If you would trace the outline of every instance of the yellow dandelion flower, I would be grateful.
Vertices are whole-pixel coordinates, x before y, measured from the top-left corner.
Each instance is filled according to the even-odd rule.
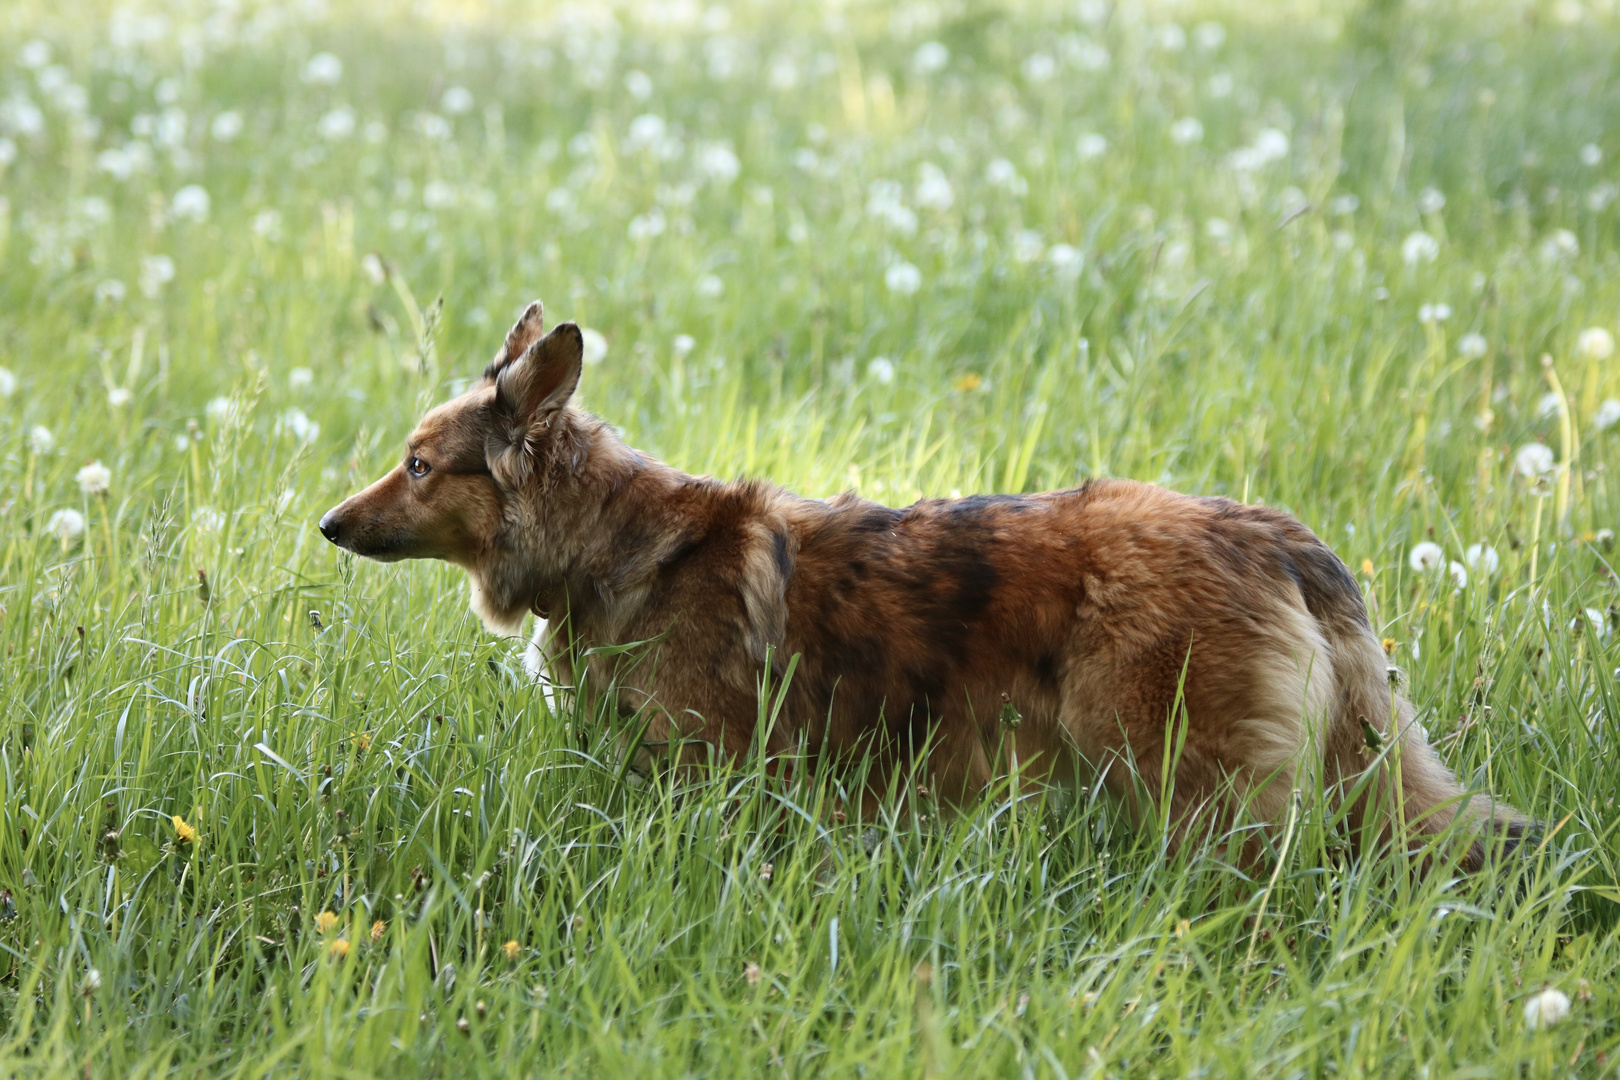
[[[338,914],[328,910],[320,913],[315,920],[317,930],[323,935],[329,933],[335,929],[340,921]]]
[[[1361,571],[1364,576],[1370,577],[1375,576],[1375,566],[1371,559],[1364,558],[1361,564]]]
[[[376,943],[380,942],[386,933],[387,925],[385,921],[380,919],[373,922],[370,932],[371,942]]]
[[[1381,642],[1384,652],[1388,655],[1393,655],[1398,644],[1395,638],[1389,637],[1384,637]]]
[[[331,941],[328,947],[330,955],[337,959],[341,959],[347,956],[350,951],[350,942],[344,938],[338,938]]]
[[[172,821],[176,836],[176,840],[181,843],[194,843],[198,837],[195,828],[187,823],[181,815],[173,815]]]
[[[502,948],[506,956],[509,960],[516,960],[521,950],[519,942],[515,940],[508,940]]]
[[[982,377],[974,373],[968,373],[955,380],[953,385],[958,391],[969,392],[980,388],[983,383]]]
[[[359,751],[363,751],[368,750],[371,744],[371,739],[368,733],[353,733],[351,737],[354,739],[356,746]]]

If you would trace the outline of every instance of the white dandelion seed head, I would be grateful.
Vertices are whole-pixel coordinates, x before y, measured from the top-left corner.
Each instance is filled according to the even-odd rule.
[[[695,340],[691,335],[682,333],[675,336],[672,341],[672,353],[678,359],[683,359],[692,353],[696,344]]]
[[[1431,572],[1445,565],[1444,553],[1440,545],[1432,541],[1423,541],[1413,546],[1409,554],[1409,564],[1413,570],[1422,573]]]
[[[1543,443],[1533,442],[1521,446],[1514,455],[1514,469],[1520,475],[1531,480],[1540,479],[1551,475],[1557,470],[1557,461],[1555,452]]]
[[[82,493],[89,495],[103,495],[110,489],[111,475],[110,469],[97,459],[81,468],[76,472],[76,480]]]
[[[608,341],[603,334],[593,328],[584,327],[580,330],[583,341],[582,362],[586,365],[595,365],[601,363],[607,356],[609,349]]]
[[[1540,254],[1544,262],[1558,262],[1570,260],[1579,254],[1580,248],[1578,238],[1569,229],[1557,229],[1542,242]]]
[[[1607,329],[1600,327],[1592,327],[1584,330],[1578,335],[1575,351],[1580,358],[1592,360],[1606,360],[1614,354],[1615,344],[1613,336]]]
[[[633,217],[629,223],[627,233],[631,242],[639,242],[649,240],[661,235],[666,231],[667,223],[664,213],[660,208],[654,207],[645,213]]]
[[[1045,251],[1044,239],[1038,231],[1031,229],[1025,229],[1015,233],[1012,242],[1012,254],[1015,261],[1024,264],[1032,263],[1039,259]]]
[[[695,162],[698,172],[706,179],[720,186],[730,185],[740,174],[741,162],[729,144],[724,142],[709,142],[699,146],[695,156]]]
[[[1477,332],[1467,332],[1458,339],[1456,348],[1459,356],[1465,359],[1479,359],[1486,355],[1488,348],[1488,343],[1484,336]]]
[[[1606,398],[1599,406],[1592,416],[1591,425],[1594,430],[1605,430],[1620,422],[1620,399]]]
[[[207,220],[211,207],[211,199],[207,190],[200,185],[192,184],[180,188],[171,199],[170,215],[173,220],[182,221],[202,222]]]
[[[1442,302],[1424,304],[1420,306],[1418,316],[1420,323],[1427,325],[1434,324],[1448,320],[1452,313],[1451,306]]]
[[[1549,391],[1541,396],[1538,402],[1536,413],[1538,419],[1549,419],[1561,415],[1563,411],[1563,400],[1558,393]]]
[[[635,100],[639,102],[648,100],[652,95],[654,88],[651,78],[643,71],[636,69],[626,73],[624,83],[626,89]]]
[[[1208,51],[1214,51],[1218,49],[1224,44],[1227,34],[1225,27],[1219,22],[1211,20],[1199,23],[1194,29],[1193,34],[1194,41],[1199,48]]]
[[[1332,197],[1328,203],[1328,209],[1331,214],[1338,216],[1347,216],[1355,213],[1359,208],[1359,197],[1352,193],[1347,193]]]
[[[1601,608],[1584,608],[1582,613],[1585,619],[1590,625],[1595,635],[1601,640],[1607,639],[1610,629],[1607,613]],[[1574,628],[1579,629],[1579,619]]]
[[[1077,247],[1064,243],[1058,243],[1048,249],[1046,255],[1048,264],[1059,277],[1071,280],[1078,277],[1084,267],[1084,255]]]
[[[950,51],[947,46],[937,41],[930,41],[924,43],[917,48],[912,57],[912,69],[920,74],[930,74],[942,70],[948,65],[950,58]]]
[[[346,141],[352,136],[356,128],[356,116],[353,109],[347,106],[340,106],[325,113],[318,122],[317,131],[321,138],[333,142]]]
[[[17,389],[19,380],[15,374],[7,368],[0,366],[0,399],[8,399],[14,395]]]
[[[43,69],[51,63],[53,52],[51,45],[42,39],[32,39],[23,45],[18,54],[18,61],[21,66],[33,70]]]
[[[1420,212],[1426,215],[1439,213],[1446,205],[1446,198],[1444,194],[1434,187],[1426,187],[1420,194],[1418,198],[1418,207]]]
[[[310,368],[301,366],[292,368],[288,373],[288,386],[290,390],[297,391],[308,388],[313,383],[313,374]]]
[[[944,171],[932,163],[926,162],[919,167],[919,179],[914,192],[914,200],[917,206],[924,209],[943,212],[950,209],[954,202],[954,191]]]
[[[462,115],[471,111],[475,103],[474,95],[466,88],[458,85],[447,88],[441,96],[440,107],[443,112],[449,115]]]
[[[715,274],[709,273],[700,276],[694,283],[694,289],[698,296],[705,299],[717,299],[725,293],[725,285],[722,279]]]
[[[1049,81],[1056,72],[1056,61],[1050,54],[1043,52],[1037,52],[1026,58],[1022,65],[1022,72],[1026,81],[1033,83],[1043,83]]]
[[[1007,158],[997,158],[988,164],[985,175],[986,180],[991,186],[1016,195],[1023,195],[1027,190],[1027,184],[1020,175],[1015,165]]]
[[[233,110],[226,110],[216,115],[210,125],[210,133],[213,139],[220,142],[230,142],[236,139],[242,132],[245,126],[243,117],[240,112]]]
[[[904,296],[912,295],[919,291],[922,283],[921,271],[914,265],[904,261],[899,261],[892,264],[886,269],[884,278],[887,289],[892,293]]]
[[[267,240],[276,240],[281,234],[282,217],[279,211],[272,209],[266,209],[260,211],[254,216],[251,227],[255,235]]]
[[[85,531],[86,522],[82,513],[76,509],[64,508],[53,512],[47,520],[46,531],[57,538],[62,544],[70,544],[81,538]]]
[[[1259,130],[1253,145],[1254,151],[1266,162],[1280,160],[1288,155],[1290,147],[1289,137],[1279,129],[1269,127]]]
[[[53,450],[55,446],[55,438],[52,432],[44,426],[36,425],[30,429],[27,438],[27,444],[30,451],[37,455],[43,455]]]
[[[1579,157],[1582,164],[1589,167],[1595,167],[1601,164],[1604,158],[1603,150],[1596,143],[1588,143],[1581,148]]]
[[[210,421],[223,425],[233,422],[238,416],[238,407],[235,401],[227,396],[221,395],[211,399],[205,406],[205,414]]]
[[[1079,136],[1076,145],[1076,152],[1079,158],[1084,161],[1094,160],[1103,156],[1108,150],[1108,140],[1103,135],[1095,133],[1085,133]]]
[[[310,57],[303,68],[302,78],[305,83],[311,85],[334,85],[342,79],[344,67],[340,59],[331,53],[321,52]]]
[[[128,387],[110,387],[107,394],[109,406],[114,409],[118,409],[128,405],[133,400],[133,393]]]
[[[880,384],[887,385],[893,382],[895,375],[895,368],[893,364],[887,357],[879,356],[870,361],[867,367],[867,372],[870,377]]]
[[[1500,565],[1500,556],[1494,547],[1484,543],[1474,543],[1465,550],[1465,563],[1472,570],[1487,577],[1495,575]]]
[[[1459,590],[1466,588],[1469,580],[1469,574],[1467,569],[1463,564],[1456,561],[1450,561],[1447,570],[1454,589]]]
[[[217,533],[223,529],[226,520],[224,513],[217,509],[209,506],[199,506],[193,511],[191,520],[194,529],[206,533]]]
[[[1414,268],[1423,263],[1431,263],[1437,259],[1440,249],[1439,241],[1427,232],[1419,230],[1409,233],[1403,240],[1401,246],[1402,259],[1408,268]]]
[[[1199,120],[1193,117],[1182,117],[1170,125],[1169,133],[1172,143],[1183,147],[1201,142],[1204,136],[1204,126]]]
[[[1568,996],[1558,989],[1549,987],[1527,998],[1523,1008],[1523,1014],[1527,1030],[1533,1031],[1553,1026],[1567,1017],[1570,1011],[1571,1004]]]
[[[304,444],[312,443],[318,436],[320,431],[319,423],[310,418],[302,409],[295,407],[287,408],[281,415],[277,424],[280,430],[290,435],[297,441]]]
[[[127,287],[120,279],[107,279],[98,283],[94,291],[94,299],[99,303],[120,303],[127,297]]]
[[[162,291],[164,286],[175,278],[175,267],[172,259],[166,255],[143,256],[140,265],[139,283],[143,294],[150,299],[155,299]]]

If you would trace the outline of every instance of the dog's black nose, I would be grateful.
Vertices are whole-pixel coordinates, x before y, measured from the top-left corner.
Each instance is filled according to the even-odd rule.
[[[328,511],[319,522],[319,529],[323,536],[331,542],[339,543],[340,525],[335,511]]]

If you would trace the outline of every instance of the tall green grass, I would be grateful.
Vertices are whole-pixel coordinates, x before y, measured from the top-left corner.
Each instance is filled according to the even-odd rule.
[[[469,1075],[1610,1076],[1615,1072],[1616,936],[1614,459],[1620,362],[1588,328],[1617,331],[1618,22],[1605,4],[753,4],[605,9],[458,5],[48,5],[21,0],[0,22],[0,470],[0,1065],[13,1075]],[[1473,879],[1382,854],[1354,861],[1319,797],[1304,790],[1269,867],[1245,873],[1220,843],[1174,853],[1088,787],[1063,800],[1003,787],[970,816],[837,820],[838,775],[781,783],[748,761],[632,785],[596,702],[546,698],[523,674],[520,643],[490,639],[467,610],[459,571],[350,562],[315,533],[318,514],[389,466],[419,411],[477,373],[531,296],[604,336],[582,397],[638,445],[690,471],[767,476],[815,497],[850,488],[892,504],[949,492],[1037,490],[1115,474],[1287,508],[1319,532],[1355,572],[1430,735],[1463,778],[1547,822],[1545,842]],[[1525,1006],[1549,987],[1572,1000],[1568,1017],[1530,1030]],[[93,460],[108,469],[105,492],[83,492],[76,476]],[[1440,545],[1437,570],[1413,569],[1422,542]]]

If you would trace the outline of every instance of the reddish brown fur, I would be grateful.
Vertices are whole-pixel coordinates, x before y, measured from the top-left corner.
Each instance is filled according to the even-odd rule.
[[[874,756],[870,799],[907,774],[914,750],[931,747],[925,770],[936,791],[953,804],[970,800],[1008,767],[1001,713],[1004,700],[1021,714],[1015,748],[1023,776],[1072,783],[1101,769],[1109,787],[1139,814],[1142,794],[1157,804],[1167,736],[1186,718],[1169,800],[1179,830],[1222,828],[1241,798],[1260,822],[1279,822],[1294,788],[1321,785],[1340,799],[1369,767],[1365,723],[1399,739],[1399,800],[1375,777],[1351,821],[1372,805],[1381,833],[1397,818],[1421,835],[1438,831],[1457,813],[1465,794],[1425,741],[1408,703],[1389,690],[1384,659],[1353,579],[1325,544],[1285,513],[1115,479],[1039,495],[927,500],[896,510],[846,495],[827,501],[805,499],[762,481],[723,482],[686,475],[625,445],[608,426],[567,403],[580,375],[580,332],[568,323],[542,336],[539,302],[525,312],[478,386],[427,414],[410,438],[406,462],[323,518],[322,531],[347,549],[377,558],[439,557],[470,573],[474,607],[493,629],[514,634],[530,610],[549,620],[548,659],[558,677],[599,689],[613,683],[626,703],[649,708],[646,746],[708,746],[736,756],[754,742],[761,674],[798,660],[768,752],[803,746],[836,759]],[[641,659],[580,657],[589,646],[651,642]],[[1475,800],[1465,812],[1516,829],[1518,819]],[[408,471],[414,457],[429,466],[421,477]]]

